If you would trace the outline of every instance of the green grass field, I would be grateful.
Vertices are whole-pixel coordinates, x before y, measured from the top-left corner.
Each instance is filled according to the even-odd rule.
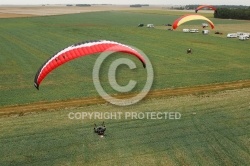
[[[205,36],[201,34],[185,34],[180,31],[185,25],[181,26],[178,31],[168,31],[166,26],[163,30],[162,25],[168,23],[172,23],[178,16],[171,15],[119,12],[101,12],[30,18],[4,19],[0,19],[0,26],[1,30],[0,37],[1,41],[0,60],[0,94],[1,92],[0,105],[3,106],[17,104],[30,103],[40,101],[51,101],[92,96],[98,96],[92,82],[92,71],[95,60],[99,55],[82,58],[68,63],[54,71],[43,81],[39,92],[33,87],[33,81],[36,73],[39,68],[47,59],[60,50],[68,46],[81,41],[94,40],[101,39],[112,40],[139,48],[149,57],[153,65],[155,73],[154,82],[152,89],[162,89],[215,83],[228,82],[240,80],[248,80],[250,74],[249,41],[241,42],[235,39],[228,39],[212,35]],[[136,58],[131,58],[139,66],[135,72],[122,68],[120,72],[120,83],[125,84],[129,81],[128,77],[124,77],[124,73],[132,79],[137,80],[139,85],[134,91],[138,90],[142,85],[140,83],[145,81],[145,71]],[[229,28],[232,28],[232,23],[237,27],[234,31],[243,31],[237,28],[239,24],[250,29],[250,24],[246,21],[220,20],[212,19],[216,26],[230,24]],[[159,27],[154,29],[140,28],[137,27],[138,23],[152,23]],[[107,67],[103,68],[103,84],[109,92],[109,84],[106,79]],[[200,27],[202,21],[196,21],[185,24],[186,26]],[[186,55],[186,48],[193,48],[194,54],[190,56]],[[223,31],[225,28],[216,30]],[[120,54],[119,57],[125,57]]]
[[[93,105],[27,113],[22,116],[14,115],[0,117],[0,165],[124,165],[248,165],[250,160],[250,88],[243,89],[175,97],[149,98],[129,107],[120,107],[107,104]],[[226,33],[232,32],[246,31],[250,29],[250,21],[225,20],[213,19],[211,14],[204,14],[215,23],[215,28],[209,35],[182,33],[182,28],[193,28],[198,27],[201,31],[201,21],[190,22],[180,27],[175,31],[170,31],[162,24],[172,23],[183,12],[143,11],[120,11],[86,13],[55,16],[4,19],[0,19],[0,110],[6,106],[30,104],[38,102],[50,102],[99,96],[93,84],[92,77],[93,66],[98,55],[89,56],[72,61],[57,69],[47,76],[41,84],[39,92],[33,85],[33,80],[38,69],[47,59],[60,50],[68,46],[82,41],[103,39],[115,41],[133,46],[143,51],[150,59],[154,69],[154,81],[152,90],[157,90],[182,87],[192,87],[200,85],[229,82],[244,80],[250,80],[250,70],[249,41],[240,41],[236,39],[226,39]],[[69,113],[86,112],[106,112],[178,112],[182,115],[180,120],[166,119],[113,119],[105,120],[107,127],[107,136],[101,138],[93,133],[93,123],[101,123],[104,119],[94,119],[72,120],[68,118]],[[126,85],[130,79],[138,81],[138,85],[133,91],[139,91],[144,85],[146,73],[138,59],[124,54],[116,54],[107,59],[102,69],[101,78],[103,87],[111,94],[118,93],[111,89],[107,77],[108,66],[115,59],[121,57],[128,57],[136,63],[137,69],[129,71],[127,67],[120,67],[118,73],[118,83]],[[140,23],[152,23],[157,27],[153,29],[136,27]],[[188,47],[193,49],[193,55],[185,54]],[[218,36],[213,33],[218,30],[224,34]]]
[[[0,119],[0,142],[1,146],[0,151],[0,161],[1,165],[248,165],[250,160],[250,144],[249,140],[250,102],[249,104],[250,93],[249,89],[244,89],[235,91],[227,91],[214,94],[209,94],[197,96],[188,96],[146,100],[136,105],[122,108],[106,104],[64,109],[64,110],[28,114],[24,116],[3,118]],[[95,112],[123,112],[121,119],[113,119],[105,120],[107,128],[106,136],[102,138],[93,133],[93,123],[100,124],[103,120],[96,120],[88,118],[84,119],[69,119],[69,113],[86,112]],[[125,119],[124,112],[146,112],[152,111],[159,112],[178,112],[182,115],[180,119],[133,119],[129,118]]]

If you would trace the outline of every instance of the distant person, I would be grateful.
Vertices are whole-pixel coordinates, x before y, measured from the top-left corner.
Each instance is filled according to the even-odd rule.
[[[187,48],[187,54],[192,54],[192,51],[190,47],[188,50]]]

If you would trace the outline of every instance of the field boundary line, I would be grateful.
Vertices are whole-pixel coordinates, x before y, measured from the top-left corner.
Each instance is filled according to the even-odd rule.
[[[7,116],[11,115],[16,114],[20,116],[24,115],[26,113],[33,112],[48,111],[60,109],[63,109],[71,107],[79,107],[88,105],[103,104],[108,102],[106,101],[100,97],[90,97],[88,98],[73,99],[57,101],[49,102],[38,102],[29,104],[19,105],[6,106],[0,107],[0,116]],[[203,85],[191,87],[183,87],[171,89],[163,89],[150,91],[144,100],[147,99],[163,97],[179,96],[190,95],[195,95],[204,94],[212,92],[217,92],[219,91],[230,90],[248,88],[250,87],[250,80],[241,80],[241,81],[212,84]],[[129,97],[134,96],[137,94],[127,94],[123,95],[117,95],[114,97],[121,98],[131,98]]]

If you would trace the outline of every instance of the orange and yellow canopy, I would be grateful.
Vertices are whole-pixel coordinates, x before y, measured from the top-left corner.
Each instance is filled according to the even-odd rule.
[[[214,26],[214,25],[212,21],[205,17],[201,15],[195,14],[190,14],[182,16],[175,20],[173,24],[172,25],[173,29],[175,29],[180,25],[186,22],[194,20],[203,20],[207,21],[210,25],[213,30]]]

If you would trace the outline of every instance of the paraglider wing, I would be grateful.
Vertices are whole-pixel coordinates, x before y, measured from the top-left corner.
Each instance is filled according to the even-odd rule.
[[[195,14],[191,14],[189,15],[185,15],[180,17],[174,21],[174,22],[172,26],[174,30],[175,29],[180,25],[186,22],[194,20],[206,20],[210,25],[213,30],[214,26],[214,25],[212,21],[205,17],[201,15]]]
[[[115,52],[121,52],[129,54],[137,57],[142,63],[144,68],[146,67],[145,60],[144,58],[139,52],[132,48],[126,45],[112,41],[102,40],[97,40],[99,41],[94,41],[79,43],[75,44],[64,49],[54,55],[43,64],[37,72],[34,81],[34,85],[38,90],[40,84],[45,77],[52,71],[61,65],[74,59],[80,57],[89,55],[108,51]]]
[[[195,9],[196,14],[198,11],[199,10],[204,8],[208,8],[213,10],[216,11],[216,8],[214,6],[210,5],[202,5],[198,7]]]

